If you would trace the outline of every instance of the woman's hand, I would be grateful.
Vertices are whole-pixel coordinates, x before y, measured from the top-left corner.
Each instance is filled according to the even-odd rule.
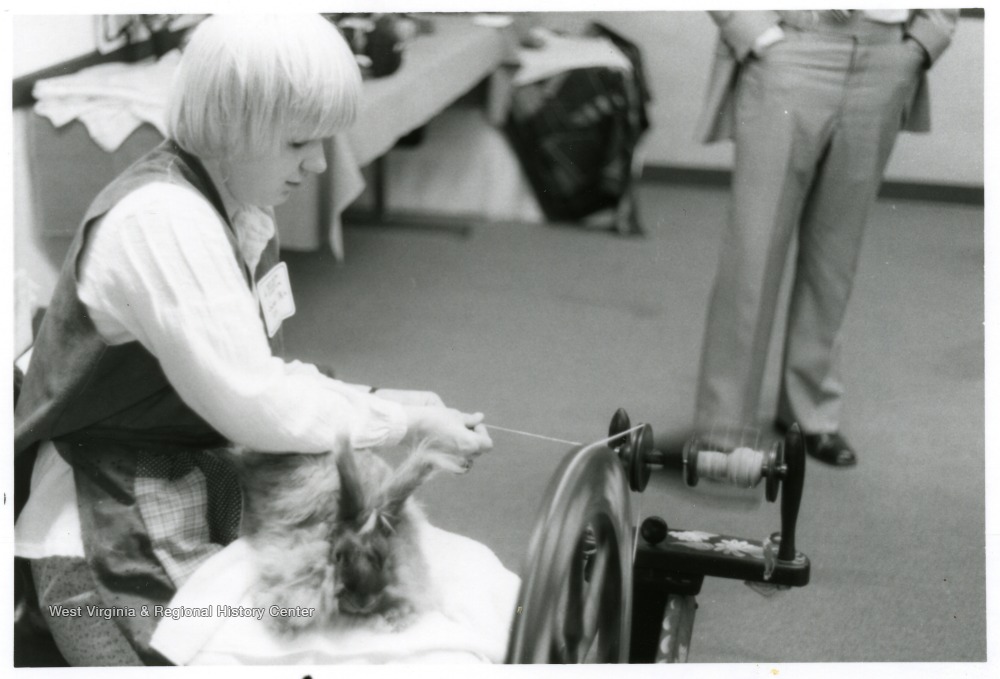
[[[470,466],[473,458],[492,449],[493,443],[483,423],[484,417],[482,413],[467,414],[454,409],[438,406],[405,406],[408,422],[407,434],[404,441],[412,445],[427,439],[437,449],[447,454],[462,456]]]
[[[378,397],[406,406],[427,406],[444,407],[444,402],[436,393],[429,391],[412,390],[390,389],[379,388],[373,393]]]

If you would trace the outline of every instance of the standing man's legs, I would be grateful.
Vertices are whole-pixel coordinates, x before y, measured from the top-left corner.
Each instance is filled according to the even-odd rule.
[[[838,371],[842,324],[850,295],[867,216],[876,195],[906,107],[919,80],[922,55],[911,45],[903,44],[901,30],[897,41],[857,45],[847,80],[843,107],[802,217],[783,361],[778,419],[787,424],[798,422],[806,433],[817,434],[839,432],[843,388]],[[848,465],[853,460],[832,458],[828,462]]]
[[[736,115],[736,151],[729,222],[723,236],[717,275],[710,302],[701,359],[695,424],[701,431],[754,424],[785,259],[817,167],[832,131],[843,96],[843,80],[851,59],[852,44],[848,41],[815,41],[811,36],[789,29],[785,40],[772,46],[761,59],[751,58],[741,66]]]

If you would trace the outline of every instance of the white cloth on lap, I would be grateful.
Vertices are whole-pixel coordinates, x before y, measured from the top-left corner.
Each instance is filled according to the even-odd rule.
[[[238,540],[208,560],[177,593],[169,606],[176,609],[212,606],[213,616],[164,618],[153,636],[152,645],[174,663],[187,665],[250,664],[257,665],[503,662],[521,579],[505,568],[488,547],[468,538],[427,525],[420,529],[437,605],[400,631],[389,630],[380,620],[356,621],[288,638],[272,632],[265,618],[214,615],[217,606],[254,607],[255,574],[252,548],[246,539]]]

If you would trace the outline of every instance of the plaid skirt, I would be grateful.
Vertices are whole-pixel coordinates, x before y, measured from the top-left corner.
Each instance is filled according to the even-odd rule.
[[[242,500],[236,472],[219,451],[161,447],[155,451],[120,442],[93,440],[55,443],[61,455],[73,466],[86,562],[91,574],[97,599],[113,613],[109,615],[145,664],[164,664],[164,659],[149,647],[149,641],[159,621],[154,606],[167,606],[177,590],[206,559],[239,536]]]

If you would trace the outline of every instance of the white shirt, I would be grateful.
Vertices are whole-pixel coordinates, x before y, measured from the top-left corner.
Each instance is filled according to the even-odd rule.
[[[325,377],[314,366],[295,361],[287,362],[271,354],[255,294],[250,290],[235,258],[222,221],[203,197],[189,188],[154,182],[134,191],[117,204],[93,229],[81,262],[78,292],[103,340],[112,345],[138,340],[158,359],[170,383],[187,405],[231,441],[264,452],[319,452],[341,449],[346,441],[355,449],[397,444],[407,430],[402,406],[368,394],[366,388]],[[32,492],[16,527],[16,554],[32,558],[57,554],[83,556],[72,471],[48,442],[41,451],[32,480]],[[269,216],[258,210],[249,221],[239,219],[235,225],[243,259],[256,264],[267,239]]]

